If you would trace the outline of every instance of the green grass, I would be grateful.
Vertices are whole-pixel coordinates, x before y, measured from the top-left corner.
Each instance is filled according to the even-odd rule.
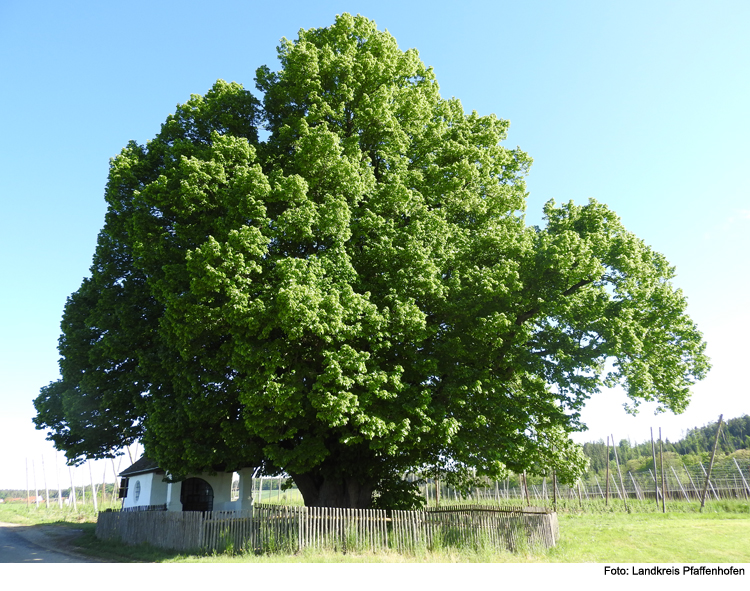
[[[278,490],[264,490],[259,493],[255,491],[254,495],[256,503],[273,504],[279,504],[295,506],[303,506],[304,502],[301,493],[296,489],[290,489],[282,492],[280,496]]]
[[[75,541],[81,551],[107,561],[118,562],[190,562],[211,563],[222,562],[265,563],[292,562],[307,563],[378,562],[401,563],[499,562],[518,563],[750,563],[750,504],[746,501],[721,501],[707,504],[703,513],[699,513],[697,503],[669,506],[670,512],[665,514],[645,507],[639,512],[626,513],[621,504],[582,512],[573,509],[559,514],[561,538],[557,546],[550,549],[528,549],[518,553],[500,552],[485,548],[442,548],[432,551],[422,548],[411,553],[401,554],[392,551],[339,553],[328,551],[305,550],[296,554],[267,554],[258,556],[248,553],[200,555],[166,551],[146,546],[129,547],[118,543],[98,541],[94,535],[96,517],[91,506],[77,511],[54,508],[27,509],[25,505],[0,505],[0,521],[29,525],[44,524],[83,529],[83,534]]]
[[[33,504],[27,507],[26,503],[2,503],[0,507],[0,522],[28,525],[59,523],[74,523],[78,524],[89,522],[95,523],[98,512],[95,512],[92,504],[78,505],[76,509],[65,507],[61,508],[56,504],[51,504],[49,509],[42,503],[38,508]],[[98,505],[99,511],[109,508],[120,508],[121,503],[117,501],[113,504]]]
[[[746,513],[711,513],[577,514],[560,515],[561,540],[557,546],[549,551],[546,562],[599,563],[605,562],[618,563],[745,563],[750,562],[750,516]]]

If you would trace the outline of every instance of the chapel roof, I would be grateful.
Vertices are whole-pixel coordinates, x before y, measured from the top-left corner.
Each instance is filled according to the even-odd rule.
[[[129,467],[119,474],[120,477],[127,477],[139,474],[153,472],[163,472],[156,462],[144,456],[143,456],[135,462]]]

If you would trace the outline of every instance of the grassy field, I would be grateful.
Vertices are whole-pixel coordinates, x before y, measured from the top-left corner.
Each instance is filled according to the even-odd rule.
[[[0,507],[0,522],[28,525],[60,523],[58,524],[72,523],[70,524],[96,523],[97,515],[92,504],[78,505],[76,509],[64,507],[60,508],[55,504],[51,504],[48,510],[43,502],[37,509],[33,503],[28,507],[23,503],[2,503]],[[100,511],[108,508],[119,509],[122,503],[117,501],[113,504],[97,505]]]
[[[683,511],[626,513],[610,507],[605,510],[581,513],[565,512],[559,514],[561,539],[555,548],[514,554],[486,549],[442,549],[435,551],[424,550],[404,555],[393,552],[350,554],[330,552],[304,552],[297,554],[186,555],[147,547],[128,547],[114,543],[103,543],[94,537],[95,516],[92,506],[76,512],[54,508],[27,509],[25,505],[0,505],[0,521],[24,524],[53,524],[57,527],[75,527],[85,531],[75,542],[81,551],[108,561],[159,562],[253,562],[297,562],[306,563],[345,562],[437,563],[458,562],[556,563],[750,563],[750,507],[746,501],[726,502],[706,506],[704,513],[698,513],[696,505],[683,504]]]
[[[676,563],[750,563],[750,516],[746,513],[647,513],[637,514],[614,513],[610,514],[569,514],[560,516],[561,543],[550,551],[548,562]]]

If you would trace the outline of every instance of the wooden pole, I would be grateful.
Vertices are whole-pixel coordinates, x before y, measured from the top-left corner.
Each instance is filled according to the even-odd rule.
[[[682,485],[676,472],[672,466],[670,466],[671,469],[683,494],[684,498],[685,497],[686,501],[689,501],[688,497]]]
[[[555,512],[557,512],[557,488],[556,471],[553,470],[553,507]]]
[[[705,498],[715,457],[716,450],[721,429],[723,414],[720,416],[713,448],[709,466],[708,472],[706,476],[706,482],[704,486],[702,494],[700,511],[702,512],[705,502]]]
[[[719,497],[712,483],[709,480],[708,484],[716,500],[719,500]],[[708,474],[705,469],[705,468],[701,462],[700,464],[701,468],[704,473],[704,476],[707,476]]]
[[[693,492],[696,496],[700,494],[699,493],[695,484],[691,476],[684,463],[683,461],[683,468],[687,475],[691,485],[693,489]]]
[[[72,470],[69,465],[69,476],[71,484],[71,490],[69,496],[69,503],[72,498],[72,505],[73,509],[77,511],[77,505],[75,488],[73,479],[72,474]]]
[[[26,458],[26,474],[27,496],[26,498],[27,502],[27,510],[30,510],[30,490],[29,485],[28,464],[28,458]]]
[[[94,508],[94,512],[97,513],[98,511],[97,499],[94,482],[93,476],[90,459],[87,463],[89,468],[91,485],[91,491],[93,502]]]
[[[62,494],[60,478],[59,473],[59,462],[57,449],[55,455],[56,459],[55,463],[56,471],[56,476],[58,487],[58,502],[59,508],[63,508],[62,498]]]
[[[39,506],[39,493],[36,478],[35,463],[33,459],[32,460],[32,465],[33,477],[35,488],[35,499],[36,507],[38,510]]]
[[[610,475],[611,479],[619,498],[622,500],[623,498],[623,496],[620,491],[619,486],[618,488],[613,474]]]
[[[106,503],[106,459],[103,463],[104,468],[102,482],[102,492],[101,497],[102,497],[101,501],[103,510]]]
[[[606,464],[606,498],[605,505],[608,506],[609,499],[610,493],[609,482],[610,478],[609,469],[609,436],[607,436]]]
[[[594,474],[596,485],[597,483],[597,488],[599,489],[601,497],[604,498],[605,498],[604,494],[599,483],[598,478],[596,475],[597,474]]]
[[[666,492],[665,483],[665,479],[663,465],[663,444],[661,434],[661,426],[659,429],[660,461],[661,470],[662,492],[662,509],[663,513],[666,513],[665,502]]]
[[[631,472],[629,471],[628,470],[628,474],[634,486],[635,493],[638,500],[642,500],[636,483]]]
[[[49,489],[47,485],[46,477],[46,473],[44,460],[44,456],[42,455],[43,480],[45,488],[45,497],[46,509],[49,509]]]
[[[735,458],[733,458],[733,460],[737,468],[743,482],[745,488],[743,490],[744,497],[747,498],[747,492],[750,492],[750,487],[743,474],[741,471],[740,467]]]
[[[656,457],[655,452],[655,447],[653,435],[653,428],[651,428],[651,434],[652,452],[654,468],[654,474],[656,473],[657,469]],[[658,484],[657,480],[654,475],[655,497],[655,501],[658,508],[659,501]]]
[[[658,475],[658,471],[656,465],[655,465],[653,473],[649,468],[649,473],[654,481],[655,485],[656,497],[656,503],[658,509],[660,495],[659,497],[659,492],[656,475],[657,476]]]
[[[612,436],[613,449],[614,451],[616,464],[622,491],[622,495],[625,508],[629,513],[629,509],[627,503],[627,494],[625,489],[618,458],[615,444],[614,443],[614,437]]]
[[[530,506],[530,502],[528,489],[526,473],[524,470],[523,475],[523,483],[525,495],[527,503],[527,506]]]
[[[111,499],[111,504],[113,505],[119,497],[119,490],[118,473],[115,467],[114,458],[111,458],[111,460],[114,477],[113,491]]]

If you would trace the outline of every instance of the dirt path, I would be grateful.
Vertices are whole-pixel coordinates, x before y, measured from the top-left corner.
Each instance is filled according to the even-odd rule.
[[[72,542],[83,531],[75,528],[47,525],[35,525],[31,526],[5,523],[0,523],[0,563],[26,563],[30,562],[49,563],[90,563],[100,561],[75,553]]]

